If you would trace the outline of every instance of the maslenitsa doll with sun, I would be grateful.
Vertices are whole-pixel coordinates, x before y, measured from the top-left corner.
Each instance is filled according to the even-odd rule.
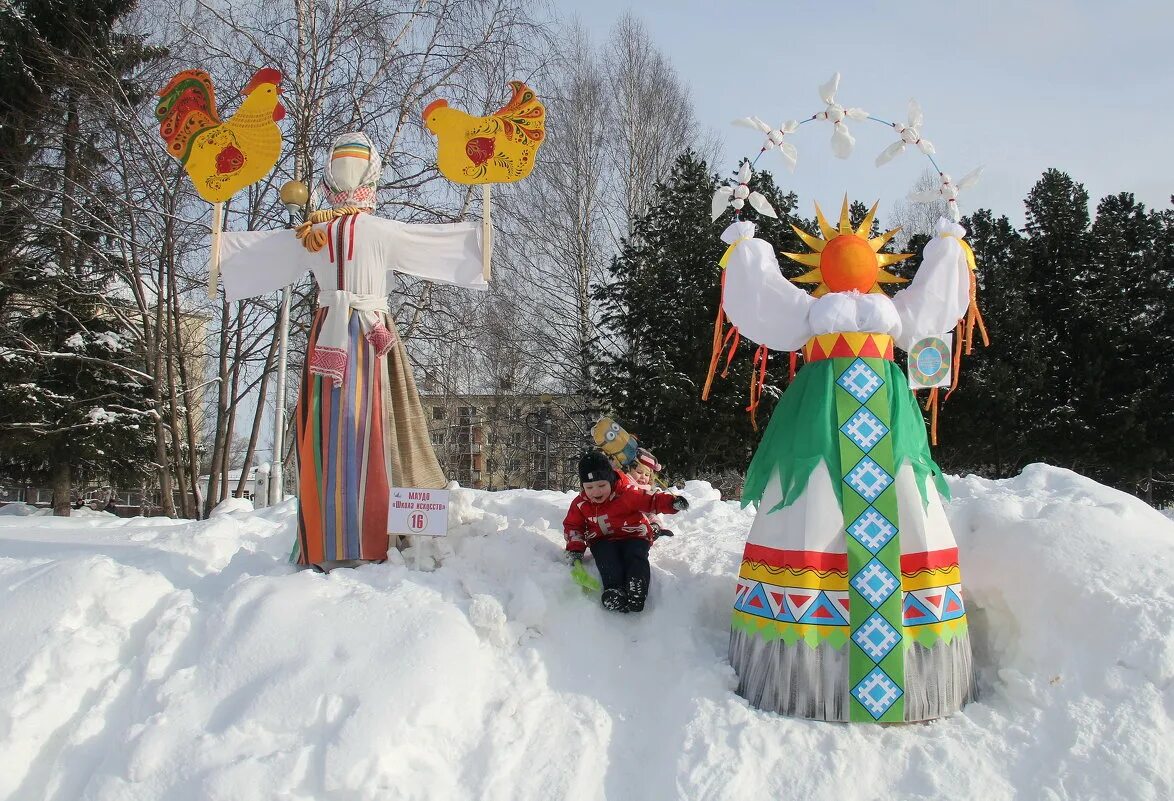
[[[949,335],[973,307],[972,257],[956,219],[957,186],[943,172],[937,195],[946,200],[953,219],[941,218],[914,279],[890,296],[884,289],[904,282],[884,269],[909,255],[880,252],[897,231],[870,237],[876,205],[856,227],[850,223],[846,198],[837,222],[829,222],[816,206],[819,232],[796,230],[811,252],[784,255],[810,268],[795,281],[817,284],[810,294],[783,276],[771,245],[755,236],[755,224],[737,218],[746,203],[761,214],[775,216],[765,197],[749,190],[750,165],[744,165],[735,184],[718,190],[714,200],[715,220],[732,204],[737,219],[725,229],[723,310],[739,334],[760,344],[758,360],[766,360],[766,349],[801,353],[803,365],[781,398],[748,469],[743,501],[759,504],[739,570],[729,652],[738,677],[737,692],[759,708],[788,715],[832,721],[912,722],[957,712],[976,692],[956,543],[942,505],[949,491],[930,453],[925,423],[910,385],[930,387],[912,373],[923,366],[937,382],[954,367]],[[806,121],[831,121],[835,155],[847,156],[854,141],[845,123],[870,118],[894,128],[902,137],[877,158],[882,164],[910,144],[932,158],[933,148],[919,135],[920,113],[912,104],[909,125],[892,124],[834,102],[838,76],[820,89],[827,108]],[[776,149],[793,165],[796,150],[787,139],[800,125],[793,122],[774,130],[754,117],[741,121],[768,134],[762,152]],[[895,348],[919,354],[908,378],[893,361]],[[719,313],[714,365],[726,341]],[[974,308],[966,332],[982,321]]]

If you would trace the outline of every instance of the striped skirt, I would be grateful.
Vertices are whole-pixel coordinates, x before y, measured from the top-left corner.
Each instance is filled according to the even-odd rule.
[[[832,721],[912,722],[947,716],[959,710],[976,692],[957,548],[941,499],[949,492],[929,454],[923,418],[899,368],[887,359],[841,357],[815,361],[804,367],[779,403],[748,472],[746,499],[760,503],[739,571],[730,638],[730,660],[739,678],[737,692],[757,707],[787,715]]]
[[[380,560],[386,558],[389,544],[387,525],[390,486],[440,488],[446,484],[435,454],[406,352],[399,338],[388,354],[381,358],[363,336],[357,315],[352,315],[348,329],[348,360],[343,384],[337,387],[330,378],[309,373],[307,358],[295,413],[299,490],[297,563],[305,565],[344,560]],[[313,351],[329,308],[318,309],[311,328],[308,353]]]

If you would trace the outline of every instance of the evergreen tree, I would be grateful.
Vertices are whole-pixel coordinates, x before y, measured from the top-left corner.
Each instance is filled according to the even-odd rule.
[[[1089,282],[1088,259],[1089,216],[1087,191],[1067,174],[1050,168],[1033,187],[1025,200],[1027,241],[1025,248],[1023,293],[1033,325],[1031,331],[1025,333],[1032,338],[1031,347],[1042,355],[1035,369],[1041,373],[1036,418],[1030,421],[1028,439],[1034,458],[1054,464],[1075,464],[1091,435],[1086,422],[1078,417],[1072,403],[1076,388],[1074,369],[1078,355],[1074,350],[1073,321],[1077,312],[1076,297]]]
[[[1132,492],[1142,492],[1155,467],[1164,461],[1173,435],[1167,425],[1168,388],[1154,381],[1155,367],[1160,374],[1168,363],[1169,332],[1156,327],[1171,299],[1169,283],[1164,287],[1152,277],[1161,273],[1156,245],[1161,236],[1162,218],[1150,213],[1127,192],[1101,199],[1089,237],[1088,269],[1074,295],[1075,308],[1071,333],[1075,358],[1072,406],[1088,435],[1084,455],[1073,467],[1099,480]]]
[[[1048,171],[1029,195],[1028,237],[1019,236],[1007,220],[982,209],[963,222],[977,258],[980,302],[991,330],[992,343],[964,360],[958,391],[941,409],[939,460],[945,470],[1003,477],[1015,475],[1026,463],[1039,461],[1066,467],[1158,503],[1174,497],[1170,476],[1174,436],[1166,382],[1173,373],[1171,307],[1174,291],[1169,226],[1171,215],[1149,213],[1127,193],[1106,197],[1098,206],[1095,221],[1089,224],[1084,190],[1063,173]]]
[[[14,90],[0,109],[0,135],[17,144],[0,158],[5,185],[0,197],[0,251],[6,256],[0,284],[0,470],[19,481],[52,481],[56,513],[68,514],[72,480],[80,475],[114,481],[136,479],[149,462],[153,443],[145,374],[136,369],[131,333],[125,328],[118,301],[107,298],[112,285],[112,249],[106,240],[112,216],[103,169],[112,104],[145,96],[121,78],[153,54],[140,40],[115,33],[116,19],[133,9],[133,0],[63,3],[50,0],[26,0],[6,7],[1,62],[14,68]]]
[[[733,220],[729,211],[716,223],[710,221],[710,202],[719,180],[693,152],[686,152],[677,160],[667,181],[658,186],[649,212],[639,220],[610,267],[610,282],[595,292],[603,312],[603,328],[617,345],[613,352],[598,355],[595,370],[597,391],[617,417],[669,466],[671,474],[689,476],[731,470],[743,472],[760,435],[752,429],[747,407],[755,344],[742,340],[726,378],[716,377],[709,400],[703,403],[701,395],[710,359],[714,322],[720,299],[721,273],[717,265],[726,247],[719,239],[720,231]],[[760,172],[753,185],[770,200],[780,219],[755,218],[759,235],[781,250],[795,251],[801,244],[788,227],[796,197],[779,193],[768,173]],[[787,375],[786,358],[771,357],[765,392],[758,414],[760,428],[765,425]]]
[[[1139,290],[1140,307],[1145,315],[1132,322],[1139,335],[1147,338],[1143,353],[1148,381],[1139,404],[1139,415],[1148,421],[1148,445],[1155,450],[1153,463],[1147,466],[1147,474],[1138,489],[1143,498],[1154,505],[1174,503],[1174,407],[1170,400],[1170,387],[1174,385],[1174,209],[1167,209],[1154,215],[1158,223],[1150,253],[1142,267],[1142,284]],[[1174,206],[1174,196],[1169,200]]]
[[[991,340],[989,348],[983,346],[976,331],[973,354],[963,358],[957,391],[942,403],[939,418],[939,446],[935,455],[945,471],[956,473],[973,472],[997,478],[1015,476],[1023,465],[1038,458],[1028,440],[1038,421],[1044,399],[1042,363],[1048,354],[1033,334],[1035,325],[1026,298],[1024,264],[1024,240],[1004,215],[996,219],[989,210],[979,210],[962,222],[978,263],[977,284],[979,304],[988,323]],[[917,243],[919,253],[925,243]]]

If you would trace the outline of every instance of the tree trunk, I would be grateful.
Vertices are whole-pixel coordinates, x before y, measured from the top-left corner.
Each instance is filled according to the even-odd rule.
[[[60,220],[61,230],[58,248],[58,263],[64,275],[71,275],[76,268],[74,257],[74,185],[76,169],[76,155],[79,121],[77,102],[72,90],[67,90],[67,118],[62,151],[62,203]],[[59,460],[52,471],[53,511],[55,516],[70,516],[71,470],[67,440],[49,452]],[[62,349],[64,338],[74,327],[70,320],[58,310],[55,314],[57,325],[54,348]],[[69,304],[59,297],[58,305],[63,308]]]
[[[264,416],[267,388],[276,360],[280,335],[280,331],[275,327],[274,334],[259,387],[259,395],[249,440],[241,470],[241,474],[234,494],[239,497],[246,488],[248,472],[251,468]],[[280,458],[281,454],[274,454],[273,458],[275,462]],[[276,503],[282,499],[279,498],[272,502]]]
[[[165,421],[166,409],[162,387],[162,346],[158,336],[162,327],[161,314],[161,304],[157,300],[156,317],[154,329],[146,328],[146,346],[148,354],[153,354],[151,365],[155,380],[152,384],[152,399],[156,413],[154,417],[155,449],[155,459],[161,509],[162,514],[168,517],[175,517],[168,444],[168,428]]]
[[[226,435],[225,454],[222,460],[221,501],[230,495],[229,489],[233,439],[235,432],[235,424],[236,412],[239,401],[239,379],[243,355],[243,303],[238,303],[235,342],[231,380],[228,394],[229,402],[228,420],[226,426]]]
[[[222,298],[221,313],[221,325],[219,347],[219,385],[215,428],[209,474],[209,480],[205,500],[204,517],[208,516],[215,505],[219,502],[221,469],[226,456],[230,434],[226,434],[228,411],[228,395],[229,389],[228,372],[229,323],[230,319],[228,301]]]
[[[72,470],[67,458],[61,458],[54,468],[51,480],[53,495],[52,503],[54,516],[70,516],[71,510],[71,484]]]
[[[189,519],[199,517],[195,507],[196,502],[188,493],[187,488],[191,483],[187,474],[188,463],[183,458],[184,440],[181,436],[181,408],[191,401],[186,393],[187,387],[177,365],[183,358],[182,320],[178,303],[178,291],[175,274],[174,252],[170,251],[167,260],[167,294],[166,311],[167,329],[164,341],[168,342],[166,357],[167,378],[169,397],[169,416],[171,432],[171,462],[175,470],[176,485],[179,490],[182,516]]]
[[[190,405],[200,402],[198,398],[193,396],[194,389],[189,379],[187,368],[187,353],[184,347],[183,325],[184,321],[179,304],[179,296],[174,267],[169,272],[169,292],[171,304],[172,333],[175,363],[179,378],[179,385],[183,391],[181,407],[183,412],[182,421],[178,419],[178,409],[173,408],[173,430],[178,430],[181,421],[187,448],[186,484],[180,487],[185,517],[198,519],[200,515],[198,480],[200,472],[195,427]],[[175,445],[174,458],[178,460],[182,458],[179,446]]]
[[[192,517],[189,511],[190,503],[183,489],[186,485],[186,466],[182,456],[182,443],[180,435],[179,407],[180,398],[175,365],[176,355],[180,344],[171,337],[174,325],[172,305],[168,302],[165,316],[167,330],[164,339],[167,344],[165,360],[168,392],[169,421],[171,450],[170,461],[174,471],[175,486],[180,488],[180,508],[185,519]],[[174,264],[168,264],[168,274],[174,273]],[[173,280],[169,275],[169,282]]]

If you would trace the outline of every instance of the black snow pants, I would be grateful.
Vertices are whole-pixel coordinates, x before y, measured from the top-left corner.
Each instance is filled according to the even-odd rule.
[[[646,594],[650,578],[649,551],[651,543],[646,540],[632,538],[615,540],[607,539],[592,541],[589,546],[599,572],[604,589],[618,589],[627,592],[633,579],[639,580],[639,584]]]

